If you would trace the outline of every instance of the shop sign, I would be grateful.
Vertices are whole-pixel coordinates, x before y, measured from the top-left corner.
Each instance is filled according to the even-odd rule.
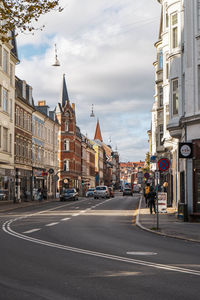
[[[33,175],[37,177],[41,177],[43,172],[42,170],[38,170],[34,169],[33,171]]]
[[[193,158],[193,144],[191,143],[179,143],[179,158]]]
[[[158,192],[158,209],[159,213],[166,213],[167,211],[167,193],[162,192]]]

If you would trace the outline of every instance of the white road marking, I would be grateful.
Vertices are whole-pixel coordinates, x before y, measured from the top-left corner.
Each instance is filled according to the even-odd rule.
[[[70,218],[65,218],[61,219],[61,221],[66,221],[72,219]]]
[[[47,224],[44,226],[50,226],[48,227],[53,226],[59,224],[59,222],[55,222]]]
[[[196,275],[196,276],[200,276],[200,271],[184,268],[178,267],[171,265],[167,265],[140,260],[124,257],[109,254],[92,251],[86,250],[84,249],[67,246],[65,246],[61,244],[52,243],[47,241],[37,239],[18,233],[11,229],[11,224],[18,219],[14,219],[9,221],[4,222],[2,227],[3,231],[15,237],[31,242],[43,245],[50,247],[64,250],[81,254],[88,255],[95,257],[117,261],[123,262],[126,263],[139,265],[153,268],[182,273]]]
[[[76,213],[71,215],[73,216],[76,217],[74,216],[79,216],[80,214],[81,213]]]
[[[40,228],[36,228],[34,229],[33,229],[23,232],[24,233],[31,233],[41,230]]]
[[[142,255],[146,256],[153,255],[157,255],[157,253],[153,252],[144,252],[134,251],[130,251],[132,252],[127,252],[128,255]]]

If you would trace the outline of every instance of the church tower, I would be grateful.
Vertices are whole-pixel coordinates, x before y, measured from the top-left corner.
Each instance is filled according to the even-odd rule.
[[[57,119],[60,125],[60,129],[58,137],[59,143],[59,152],[58,156],[59,164],[59,174],[58,172],[59,179],[58,186],[60,192],[65,188],[73,188],[79,189],[81,184],[81,138],[80,129],[76,125],[75,103],[71,104],[69,99],[65,77],[63,74],[63,77],[59,103],[57,105],[56,109],[56,113]]]

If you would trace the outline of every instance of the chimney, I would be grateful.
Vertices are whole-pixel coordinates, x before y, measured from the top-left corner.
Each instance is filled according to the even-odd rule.
[[[38,106],[46,106],[46,101],[45,100],[42,100],[38,101]]]

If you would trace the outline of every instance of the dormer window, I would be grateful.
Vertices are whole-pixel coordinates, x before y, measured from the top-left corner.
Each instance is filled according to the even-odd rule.
[[[26,98],[26,83],[24,80],[22,83],[22,96],[25,100]]]
[[[32,87],[29,87],[29,102],[31,105],[32,101]]]

